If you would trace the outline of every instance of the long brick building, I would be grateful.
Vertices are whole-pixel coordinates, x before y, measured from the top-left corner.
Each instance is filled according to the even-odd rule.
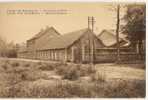
[[[42,30],[37,34],[30,39],[28,40],[27,41],[26,45],[27,43],[26,49],[20,50],[18,53],[18,57],[21,58],[38,59],[47,60],[66,61],[78,63],[84,62],[88,62],[92,61],[97,62],[104,61],[102,62],[116,61],[116,47],[117,41],[116,43],[116,38],[115,34],[112,34],[112,32],[107,30],[103,30],[97,37],[92,30],[88,28],[83,29],[61,35],[55,28],[51,27],[48,27],[44,30]],[[134,51],[129,47],[130,43],[129,41],[124,38],[126,37],[121,36],[120,38],[121,58],[126,59],[124,58],[132,59],[136,57],[136,51]]]

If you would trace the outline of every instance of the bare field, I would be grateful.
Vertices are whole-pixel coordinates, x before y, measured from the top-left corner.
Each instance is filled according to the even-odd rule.
[[[70,64],[66,64],[57,62],[53,62],[29,60],[9,59],[2,59],[1,57],[0,62],[0,97],[16,97],[47,98],[76,97],[94,97],[92,98],[107,97],[111,98],[114,97],[119,97],[123,98],[130,97],[145,97],[145,69],[141,66],[146,66],[143,64],[96,64],[95,66],[91,66],[87,64],[83,65]]]
[[[96,66],[98,71],[101,73],[106,75],[106,78],[111,79],[118,79],[116,78],[121,79],[129,79],[127,80],[134,79],[141,80],[145,80],[145,70],[140,68],[137,68],[137,66],[145,66],[142,64],[123,64],[119,65],[115,64],[97,64]],[[135,67],[136,65],[136,69]]]

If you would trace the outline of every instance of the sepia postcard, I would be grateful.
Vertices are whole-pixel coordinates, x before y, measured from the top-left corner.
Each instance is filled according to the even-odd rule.
[[[100,2],[0,2],[0,98],[145,98],[146,96],[146,2],[105,2]]]

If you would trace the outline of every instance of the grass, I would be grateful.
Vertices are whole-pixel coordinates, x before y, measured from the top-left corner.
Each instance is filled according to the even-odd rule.
[[[132,81],[134,80],[131,81],[127,80],[120,80],[115,83],[117,84],[113,86],[113,84],[107,86],[107,88],[105,88],[104,95],[111,98],[126,98],[131,97],[129,98],[138,97],[145,97],[145,85],[144,81],[140,81],[136,80]]]
[[[69,97],[73,98],[76,97],[95,97],[93,98],[106,97],[112,98],[121,97],[119,98],[128,97],[145,97],[145,81],[144,79],[140,80],[140,78],[130,79],[122,79],[122,77],[119,78],[121,79],[111,79],[106,77],[109,75],[113,75],[115,69],[119,73],[123,72],[119,70],[124,70],[129,69],[130,73],[127,72],[125,73],[128,74],[130,78],[131,77],[130,72],[134,74],[131,74],[136,76],[135,72],[142,73],[142,69],[133,69],[126,67],[122,67],[122,68],[117,70],[117,69],[106,67],[106,73],[100,72],[104,70],[105,69],[100,67],[96,68],[92,67],[94,66],[86,65],[78,65],[59,63],[46,63],[40,62],[36,63],[21,61],[22,62],[13,61],[9,61],[5,60],[7,61],[1,61],[0,66],[0,97],[34,97],[41,98],[50,97],[54,98]],[[49,78],[48,79],[49,76],[44,74],[43,72],[50,73],[51,71],[55,72],[55,76],[56,75],[62,76],[62,79],[57,80]],[[78,81],[83,77],[88,77],[92,80],[88,81]],[[141,73],[139,77],[142,77]],[[117,75],[119,74],[114,74]]]
[[[30,64],[28,63],[24,63],[24,65],[22,66],[26,67],[30,67]]]
[[[93,84],[86,83],[68,82],[58,81],[55,85],[51,85],[49,84],[45,86],[39,85],[33,85],[29,86],[21,84],[15,86],[10,88],[7,90],[3,91],[3,93],[2,94],[7,97],[33,97],[40,98],[55,98],[70,97],[74,98],[75,97],[81,97],[85,98],[88,97],[92,97],[99,98],[97,97],[119,98],[125,98],[130,97],[128,98],[137,97],[144,97],[145,95],[145,89],[143,92],[144,86],[144,84],[135,83],[127,81],[121,81],[116,84],[116,86],[114,86],[111,84],[103,83],[105,84],[92,83]],[[134,88],[138,86],[140,88]]]
[[[80,76],[80,71],[76,69],[78,68],[75,67],[69,67],[69,70],[67,69],[65,69],[69,71],[66,71],[65,72],[63,76],[63,79],[73,80],[77,80]]]
[[[89,65],[85,66],[79,65],[61,65],[60,67],[56,68],[57,75],[58,74],[63,76],[63,79],[74,80],[80,79],[78,78],[80,77],[87,76],[91,74],[96,72],[95,68]]]
[[[54,66],[50,64],[46,63],[45,64],[41,63],[39,66],[39,69],[44,70],[54,70]]]
[[[11,62],[12,67],[17,67],[21,64],[19,62],[15,61],[13,62]]]

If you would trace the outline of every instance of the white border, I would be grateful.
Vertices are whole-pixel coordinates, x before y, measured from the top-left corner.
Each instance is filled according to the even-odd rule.
[[[145,2],[148,0],[0,0],[0,2],[132,2],[130,3],[135,2]]]
[[[0,0],[0,3],[5,2],[124,2],[122,3],[126,2],[131,3],[136,2],[140,2],[138,3],[142,2],[145,2],[146,4],[146,5],[147,6],[147,1],[148,0]],[[148,90],[147,85],[147,76],[146,79],[146,97],[144,98],[130,98],[128,99],[135,100],[148,100],[147,95],[148,94],[147,91]],[[147,51],[148,53],[147,49],[148,45],[147,42],[148,44],[148,39],[147,30],[148,28],[146,24],[146,66],[148,63],[147,56],[148,58]],[[98,100],[107,100],[110,98],[85,98],[85,100],[89,100],[91,99],[96,100],[100,99]],[[16,98],[14,99],[19,99],[23,100],[28,99],[35,100],[38,98],[34,99],[36,98],[32,99],[34,98]],[[60,98],[62,100],[64,100],[75,99],[77,98],[63,98],[62,99]],[[146,7],[146,21],[147,24],[147,19],[148,14],[147,9],[148,8]],[[47,98],[49,99],[45,98],[41,98],[40,100],[47,100],[52,99],[54,98]],[[12,100],[12,98],[8,98],[6,99],[5,97],[5,100]],[[123,99],[121,98],[116,98],[118,100],[118,99],[127,100],[128,98]],[[146,70],[146,76],[148,75],[147,72],[147,67]],[[80,98],[78,98],[77,99],[77,100],[83,100]],[[114,100],[115,98],[111,98],[111,100]],[[0,99],[4,99],[2,98],[0,98]],[[57,100],[57,99],[53,99],[55,100]]]

